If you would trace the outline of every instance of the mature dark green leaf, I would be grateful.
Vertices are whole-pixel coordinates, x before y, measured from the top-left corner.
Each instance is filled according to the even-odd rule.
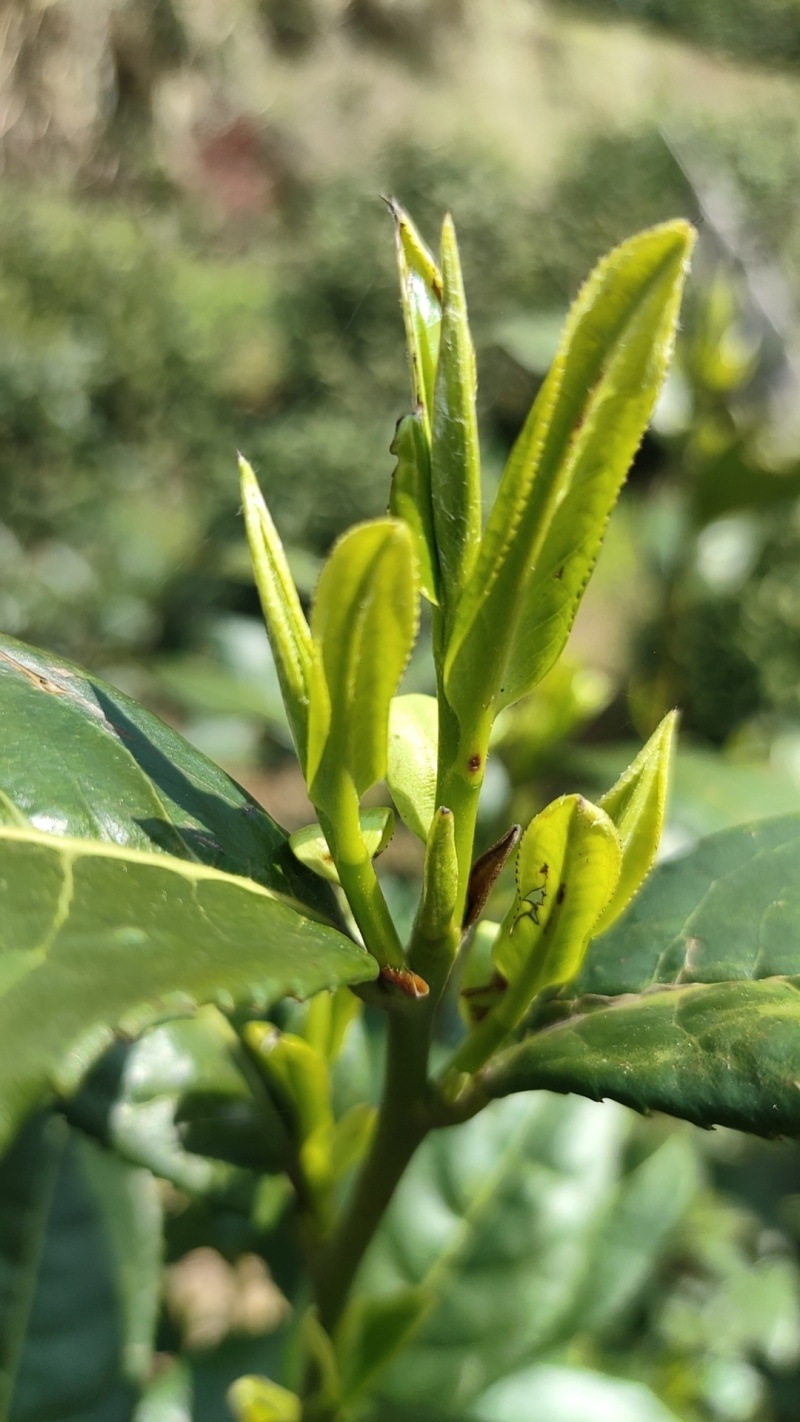
[[[0,635],[0,699],[3,733],[0,743],[0,792],[34,828],[54,834],[104,841],[143,850],[163,852],[249,878],[302,901],[337,922],[335,901],[325,885],[295,860],[282,830],[256,802],[206,757],[155,716],[122,693],[68,662]],[[0,807],[0,821],[13,823]]]
[[[160,1218],[152,1177],[104,1154],[57,1118],[41,1117],[29,1122],[0,1168],[0,1415],[12,1422],[129,1422],[140,1380],[148,1368],[160,1270]]]
[[[69,1095],[116,1033],[136,1035],[152,1023],[211,1001],[229,1011],[240,1005],[261,1009],[280,996],[306,997],[324,988],[373,978],[378,967],[364,950],[334,929],[301,914],[295,904],[250,881],[179,859],[86,840],[69,839],[15,827],[0,829],[0,1139],[7,1141],[21,1119],[52,1089]]]
[[[800,975],[800,815],[789,815],[723,831],[698,842],[688,853],[657,866],[618,924],[591,944],[579,976],[568,995],[636,993],[657,984],[718,983],[733,979],[756,979]]]
[[[667,987],[613,999],[576,999],[566,1020],[532,1035],[494,1059],[483,1076],[486,1092],[494,1098],[518,1091],[544,1089],[579,1093],[595,1099],[612,1098],[643,1112],[660,1110],[707,1127],[720,1124],[767,1136],[800,1134],[800,978],[756,980]]]
[[[421,1289],[432,1303],[418,1331],[378,1384],[382,1402],[426,1409],[446,1400],[456,1416],[466,1412],[493,1381],[523,1366],[571,1335],[583,1291],[603,1248],[607,1224],[614,1211],[617,1231],[627,1202],[616,1186],[630,1119],[617,1110],[542,1095],[490,1107],[467,1125],[429,1138],[412,1163],[365,1265],[365,1296],[387,1296],[406,1287]]]

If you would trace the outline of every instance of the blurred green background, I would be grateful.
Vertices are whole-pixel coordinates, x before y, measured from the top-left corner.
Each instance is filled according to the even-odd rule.
[[[603,250],[641,225],[682,214],[699,223],[701,236],[673,372],[615,518],[564,664],[499,726],[482,833],[487,839],[563,786],[604,787],[667,708],[682,707],[683,733],[666,848],[800,802],[800,0],[235,0],[5,0],[0,61],[0,627],[91,666],[152,705],[251,787],[290,828],[307,817],[250,577],[237,498],[235,450],[242,449],[258,472],[305,595],[331,540],[351,521],[386,509],[393,425],[409,404],[390,225],[379,194],[395,193],[433,243],[445,208],[457,219],[479,364],[484,464],[489,492],[552,354],[560,320],[581,279]],[[581,1362],[648,1380],[680,1418],[795,1422],[800,1413],[800,1155],[793,1146],[750,1144],[726,1131],[707,1138],[685,1129],[699,1182],[643,1266],[621,1322],[577,1346]],[[401,835],[387,858],[386,887],[399,917],[410,914],[418,855]],[[174,1254],[209,1240],[232,1258],[245,1243],[235,1229],[223,1246],[202,1213],[197,1227],[176,1229]],[[627,1148],[632,1162],[650,1157],[667,1128],[636,1126]],[[422,657],[409,670],[409,687],[427,689]]]

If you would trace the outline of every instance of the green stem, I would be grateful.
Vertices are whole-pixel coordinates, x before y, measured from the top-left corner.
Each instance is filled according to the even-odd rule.
[[[421,999],[389,1017],[386,1071],[382,1103],[370,1151],[352,1197],[338,1227],[323,1254],[317,1270],[316,1292],[320,1323],[331,1334],[341,1318],[356,1274],[406,1167],[432,1125],[427,1107],[427,1065],[430,1013],[427,999]]]
[[[319,820],[335,863],[341,884],[366,947],[381,966],[404,967],[404,955],[402,945],[361,834],[357,795],[344,792],[330,817],[318,808]]]

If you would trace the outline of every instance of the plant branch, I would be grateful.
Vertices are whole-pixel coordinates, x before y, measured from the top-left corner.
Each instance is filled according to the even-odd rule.
[[[427,1105],[427,1062],[431,1009],[426,998],[402,1006],[389,1017],[386,1068],[383,1097],[369,1154],[344,1214],[317,1267],[316,1292],[320,1323],[331,1334],[342,1316],[356,1274],[404,1172],[432,1124]]]

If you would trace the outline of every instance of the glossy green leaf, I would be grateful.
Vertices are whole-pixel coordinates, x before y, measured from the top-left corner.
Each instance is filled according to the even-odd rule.
[[[595,269],[572,308],[555,361],[507,464],[470,582],[460,602],[447,652],[445,685],[452,704],[463,709],[477,694],[483,704],[508,705],[533,687],[553,663],[563,647],[601,543],[606,522],[650,416],[671,353],[681,291],[694,234],[685,222],[676,222],[645,231],[612,251]]]
[[[140,1380],[149,1366],[160,1271],[160,1218],[153,1179],[104,1154],[55,1116],[30,1121],[0,1166],[0,1414],[10,1422],[64,1422],[64,1418],[91,1418],[93,1422],[129,1422]]]
[[[330,882],[339,884],[339,876],[320,824],[312,824],[294,832],[289,839],[292,851],[299,861]],[[394,814],[390,808],[381,806],[361,811],[359,818],[362,837],[371,858],[379,856],[389,843],[394,833]]]
[[[320,576],[312,611],[312,632],[318,648],[330,696],[330,723],[326,725],[327,714],[312,697],[309,732],[309,777],[314,795],[324,797],[326,789],[347,775],[360,795],[386,775],[389,707],[413,647],[418,623],[418,591],[411,536],[404,522],[387,518],[355,526],[337,542]]]
[[[677,711],[666,716],[638,755],[612,788],[597,802],[616,826],[622,846],[622,862],[617,886],[595,929],[596,934],[604,932],[613,924],[641,886],[654,861],[661,837],[666,803],[673,741],[677,727]]]
[[[335,922],[341,922],[332,892],[293,857],[285,834],[255,800],[180,735],[121,692],[70,663],[0,635],[0,790],[29,824],[42,831],[164,853],[256,880],[266,887],[302,900]]]
[[[458,250],[452,219],[447,215],[442,230],[443,309],[440,344],[433,403],[431,442],[431,501],[442,596],[449,617],[454,612],[461,591],[474,568],[481,532],[480,458],[476,411],[477,377]]]
[[[7,1140],[20,1120],[51,1090],[69,1095],[116,1032],[135,1035],[160,1017],[174,1016],[208,1001],[227,1009],[248,1005],[261,1009],[281,995],[307,996],[325,987],[374,977],[377,966],[365,951],[327,925],[303,916],[294,904],[249,881],[171,857],[7,827],[0,834],[0,1139]]]
[[[393,198],[389,204],[395,222],[396,242],[401,298],[409,357],[413,398],[422,418],[426,436],[429,442],[434,388],[439,351],[442,317],[443,282],[435,261],[408,215]]]
[[[766,1136],[800,1134],[800,979],[775,979],[674,986],[610,1000],[576,999],[566,1020],[526,1037],[524,1042],[499,1055],[484,1072],[483,1087],[492,1098],[518,1091],[543,1089],[579,1093],[595,1099],[611,1098],[642,1112],[660,1110],[703,1126],[724,1125]]]
[[[464,1126],[429,1137],[412,1162],[365,1264],[361,1297],[384,1297],[403,1288],[420,1289],[431,1296],[430,1307],[417,1331],[378,1383],[380,1404],[424,1408],[446,1404],[456,1416],[463,1414],[495,1380],[545,1354],[571,1333],[573,1317],[617,1194],[617,1181],[630,1119],[623,1112],[576,1100],[563,1102],[543,1094],[494,1104]]]
[[[388,762],[386,780],[398,810],[404,822],[423,842],[427,840],[436,806],[436,794],[438,743],[438,710],[436,697],[413,693],[394,697],[390,705]]]
[[[431,494],[430,448],[420,412],[405,417],[399,421],[391,447],[397,461],[392,477],[389,510],[393,516],[405,521],[411,531],[420,575],[420,591],[430,602],[439,605],[439,567],[434,530]]]

